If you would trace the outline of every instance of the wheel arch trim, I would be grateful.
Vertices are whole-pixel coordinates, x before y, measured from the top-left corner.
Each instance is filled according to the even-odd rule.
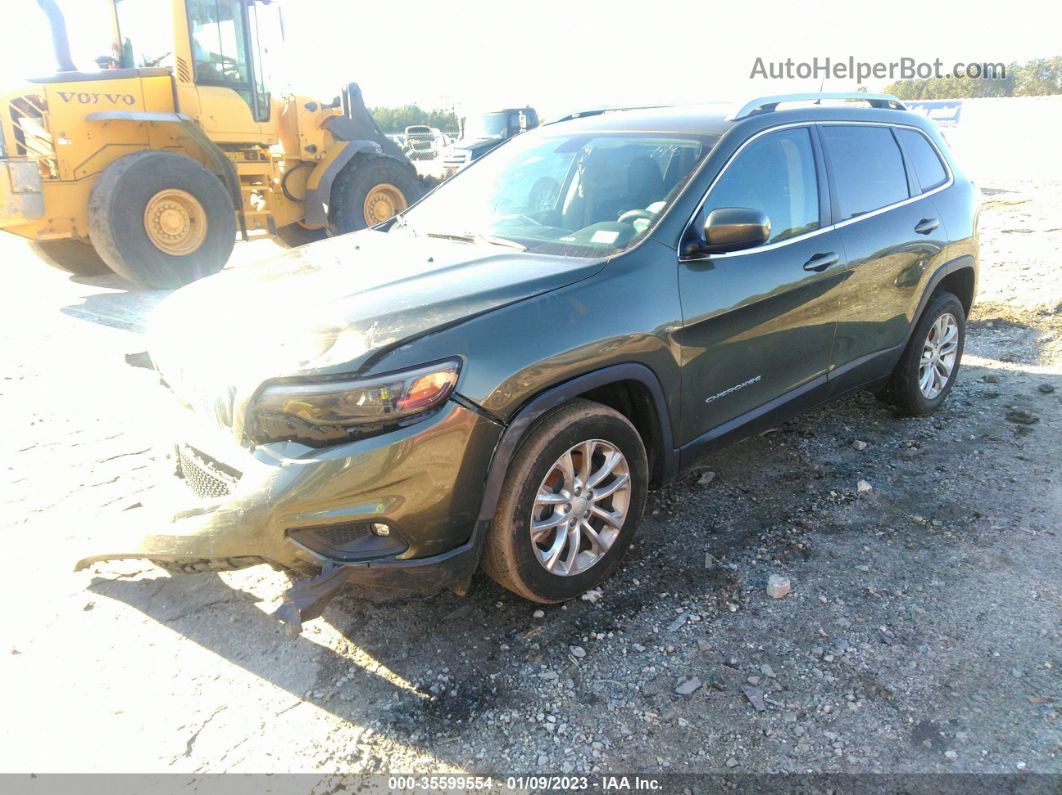
[[[677,452],[674,448],[670,416],[662,387],[655,373],[646,365],[632,362],[614,365],[580,375],[545,390],[526,403],[510,421],[497,444],[489,465],[478,517],[478,525],[485,526],[493,517],[510,463],[520,443],[535,422],[549,411],[593,389],[627,381],[637,381],[649,390],[659,427],[662,480],[670,479],[677,472],[678,462]]]
[[[973,278],[973,294],[971,298],[971,308],[976,300],[977,270],[977,262],[971,254],[964,254],[941,265],[927,280],[908,328],[900,350],[904,349],[909,342],[912,334],[936,289],[945,278],[963,270],[969,270]]]

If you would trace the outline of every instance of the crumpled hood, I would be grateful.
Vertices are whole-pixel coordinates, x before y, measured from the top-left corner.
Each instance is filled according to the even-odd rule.
[[[271,378],[316,373],[359,371],[374,354],[487,311],[573,283],[599,270],[604,261],[531,254],[497,247],[367,230],[314,243],[254,264],[228,269],[178,290],[155,309],[148,323],[148,346],[153,362],[179,398],[240,437],[248,401],[263,381]]]

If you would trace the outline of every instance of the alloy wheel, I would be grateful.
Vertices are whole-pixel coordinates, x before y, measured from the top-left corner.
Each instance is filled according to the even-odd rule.
[[[958,348],[959,325],[953,313],[945,312],[938,317],[931,326],[925,340],[919,366],[919,389],[926,399],[932,400],[939,396],[946,386],[955,366]]]
[[[571,576],[585,572],[604,557],[618,536],[627,516],[631,493],[630,469],[624,454],[614,445],[599,438],[575,444],[557,459],[540,484],[531,512],[530,533],[532,546],[539,563],[550,573],[560,576]]]

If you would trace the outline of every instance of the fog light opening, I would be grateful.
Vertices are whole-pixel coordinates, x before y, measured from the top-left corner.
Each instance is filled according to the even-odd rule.
[[[371,528],[373,533],[378,536],[390,536],[390,527],[385,523],[372,523]]]

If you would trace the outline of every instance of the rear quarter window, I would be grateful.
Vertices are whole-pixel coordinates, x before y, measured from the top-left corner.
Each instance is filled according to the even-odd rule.
[[[943,184],[947,179],[947,173],[936,150],[930,143],[923,134],[914,130],[902,129],[896,129],[896,134],[905,152],[908,162],[913,166],[918,184],[923,192],[931,190]]]
[[[827,125],[820,129],[833,177],[841,221],[853,218],[909,198],[907,176],[900,150],[890,128],[881,126]]]

